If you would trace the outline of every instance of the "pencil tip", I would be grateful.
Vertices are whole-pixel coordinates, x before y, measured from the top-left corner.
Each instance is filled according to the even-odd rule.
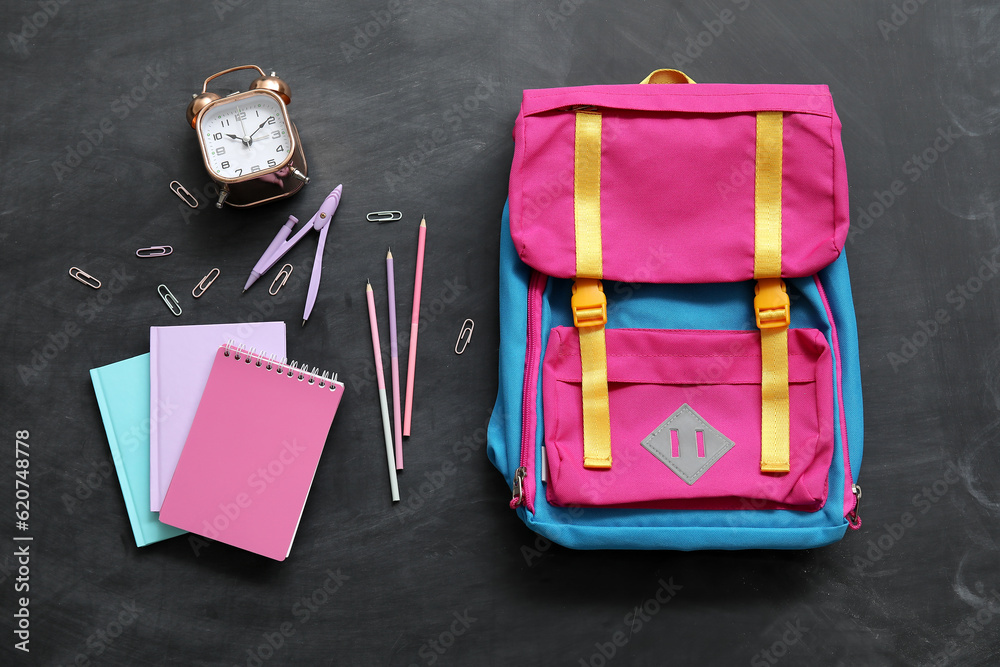
[[[422,214],[422,218],[420,226],[422,227],[426,227],[426,221],[424,216]]]
[[[302,322],[301,326],[304,327],[307,321],[305,318]]]
[[[390,247],[387,253],[387,259],[391,259],[392,258],[391,247]]]

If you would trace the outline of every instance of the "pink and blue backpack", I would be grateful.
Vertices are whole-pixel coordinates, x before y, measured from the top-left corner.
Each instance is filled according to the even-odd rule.
[[[558,544],[580,549],[803,549],[830,544],[857,526],[863,431],[862,402],[856,323],[844,247],[849,225],[848,185],[838,119],[827,86],[696,84],[675,70],[658,70],[641,84],[526,90],[514,130],[515,149],[508,203],[503,213],[500,259],[500,378],[498,396],[489,427],[489,457],[513,489],[510,505],[530,528]]]

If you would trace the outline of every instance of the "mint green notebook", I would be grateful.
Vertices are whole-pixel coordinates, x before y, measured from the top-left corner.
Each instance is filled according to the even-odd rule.
[[[159,522],[157,513],[150,511],[150,437],[150,357],[148,353],[122,361],[90,370],[91,375],[119,481],[122,489],[129,519],[137,545],[141,547],[187,532]],[[156,415],[156,419],[166,418],[170,415]]]

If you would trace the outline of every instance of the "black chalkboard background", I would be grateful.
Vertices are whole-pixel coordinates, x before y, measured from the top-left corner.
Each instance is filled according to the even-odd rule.
[[[275,3],[262,0],[195,2],[8,0],[1,9],[0,354],[0,507],[0,651],[2,664],[185,665],[988,665],[1000,663],[1000,400],[999,267],[1000,20],[995,3],[716,0],[712,2],[472,2],[411,0]],[[840,114],[851,185],[853,231],[848,248],[859,326],[865,398],[864,527],[834,546],[806,552],[575,552],[538,540],[507,507],[510,491],[486,458],[482,434],[497,390],[497,233],[513,151],[510,133],[523,88],[637,82],[655,68],[677,66],[701,82],[828,83]],[[148,326],[244,321],[261,316],[287,321],[290,356],[339,372],[349,391],[333,427],[291,557],[281,564],[219,544],[196,551],[184,537],[136,549],[87,370],[148,351]],[[215,210],[184,108],[205,77],[227,67],[252,63],[277,72],[292,86],[291,114],[301,133],[313,182],[294,198],[251,210]],[[438,302],[421,337],[416,412],[400,486],[406,506],[389,503],[364,294],[366,277],[384,295],[386,247],[395,253],[401,321],[408,318],[417,224],[424,213],[429,225],[423,304]],[[332,227],[318,303],[309,325],[299,326],[313,239],[288,254],[298,279],[273,300],[262,286],[240,296],[246,274],[288,214],[306,219],[341,181],[345,195]],[[30,433],[30,654],[14,650],[18,568],[14,521],[16,432]],[[166,187],[175,178],[197,194],[202,206],[192,214]],[[643,619],[632,616],[671,581],[677,595]],[[161,282],[177,293],[185,314],[174,319],[155,292]],[[477,323],[472,343],[460,358],[452,350],[465,318]],[[212,266],[222,270],[219,280],[196,302],[189,291]],[[97,293],[66,276],[75,265],[106,281]],[[364,222],[367,211],[402,210],[403,222],[380,225]],[[170,258],[138,260],[137,247],[172,244]],[[448,462],[456,471],[427,493],[419,488]],[[238,72],[218,84],[242,90],[253,76]]]

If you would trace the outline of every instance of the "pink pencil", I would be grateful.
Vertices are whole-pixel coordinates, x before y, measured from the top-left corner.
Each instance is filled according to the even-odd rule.
[[[403,426],[403,435],[409,437],[411,429],[412,405],[415,374],[416,351],[419,320],[419,313],[426,234],[426,220],[422,217],[419,229],[416,270],[414,284],[413,304],[411,315],[411,331],[410,335],[405,403],[405,410]]]
[[[390,431],[385,384],[373,291],[369,282],[366,289],[366,295],[368,307],[379,394],[389,475],[392,499],[395,502],[399,501],[398,483],[397,479],[392,438]]]

